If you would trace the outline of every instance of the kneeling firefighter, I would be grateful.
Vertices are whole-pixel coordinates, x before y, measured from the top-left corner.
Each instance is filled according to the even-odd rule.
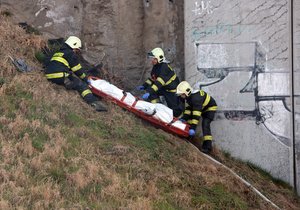
[[[210,153],[212,150],[212,143],[213,137],[212,137],[210,125],[214,118],[217,109],[217,105],[214,99],[208,94],[202,90],[193,90],[189,83],[183,80],[177,87],[176,95],[177,94],[186,101],[186,105],[183,116],[179,119],[182,121],[186,121],[190,126],[189,134],[191,138],[195,136],[196,129],[201,116],[202,118],[202,123],[203,141],[201,151],[205,153]]]
[[[106,107],[100,102],[98,98],[94,96],[88,86],[88,82],[86,73],[82,67],[79,61],[78,53],[79,53],[82,46],[81,41],[78,37],[74,36],[69,36],[61,48],[55,53],[53,55],[45,70],[46,78],[52,82],[60,85],[64,85],[67,89],[71,89],[76,90],[80,93],[84,100],[93,107],[94,107],[96,111],[107,111]]]

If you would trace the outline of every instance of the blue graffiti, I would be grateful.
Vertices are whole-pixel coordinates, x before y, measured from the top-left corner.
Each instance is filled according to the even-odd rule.
[[[250,25],[243,25],[241,24],[237,25],[223,24],[219,24],[214,26],[201,27],[197,27],[197,26],[192,28],[192,37],[193,41],[198,41],[209,36],[214,36],[222,34],[235,35],[233,36],[241,34],[243,32],[250,32]]]

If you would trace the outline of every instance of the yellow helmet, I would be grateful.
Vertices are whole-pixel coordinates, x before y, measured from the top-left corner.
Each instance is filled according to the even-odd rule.
[[[190,96],[193,90],[189,83],[187,81],[183,81],[177,86],[176,93],[178,95],[185,94],[186,96]]]
[[[148,57],[153,57],[157,59],[158,61],[158,63],[164,62],[162,61],[165,59],[163,50],[160,48],[155,48],[150,52],[148,53]]]
[[[74,36],[69,36],[65,42],[65,43],[73,49],[80,49],[82,46],[81,41],[78,37]]]

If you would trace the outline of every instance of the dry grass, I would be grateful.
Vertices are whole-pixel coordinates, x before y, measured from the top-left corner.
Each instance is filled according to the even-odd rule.
[[[36,65],[35,59],[33,59],[35,50],[40,48],[44,46],[46,42],[43,40],[41,36],[35,36],[27,34],[24,34],[24,30],[20,27],[11,23],[8,17],[0,15],[0,29],[1,33],[0,40],[1,49],[0,54],[1,59],[0,66],[1,71],[0,72],[0,77],[5,77],[10,76],[15,74],[16,72],[15,68],[11,64],[9,56],[20,58],[20,57],[25,58],[31,66]]]
[[[5,81],[0,89],[0,143],[0,209],[155,209],[273,209],[227,171],[211,162],[189,144],[171,135],[156,129],[129,113],[112,104],[108,103],[109,113],[95,113],[80,97],[77,93],[52,84],[47,81],[40,70],[41,66],[33,60],[35,51],[44,45],[43,37],[25,34],[23,30],[9,22],[8,17],[0,16],[0,43],[2,47],[0,54],[5,58],[0,61],[0,78]],[[293,195],[289,189],[277,185],[254,170],[249,172],[249,176],[258,189],[270,188],[264,190],[273,201],[284,209],[299,209],[299,202]],[[36,69],[32,73],[18,73],[8,59],[6,52],[24,59]],[[216,157],[244,175],[248,166],[230,161],[217,150],[215,150]]]

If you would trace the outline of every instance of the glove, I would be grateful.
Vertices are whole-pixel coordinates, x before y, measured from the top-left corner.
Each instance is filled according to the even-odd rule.
[[[178,120],[184,123],[186,122],[186,120],[182,118],[181,118]]]
[[[145,90],[145,88],[142,84],[141,86],[137,86],[136,89],[139,90]]]
[[[195,134],[195,130],[194,129],[190,129],[189,132],[189,136],[194,136]]]
[[[141,97],[145,100],[147,100],[149,98],[150,94],[151,93],[146,93]]]
[[[82,81],[88,84],[90,84],[88,78],[86,77],[82,79]]]

